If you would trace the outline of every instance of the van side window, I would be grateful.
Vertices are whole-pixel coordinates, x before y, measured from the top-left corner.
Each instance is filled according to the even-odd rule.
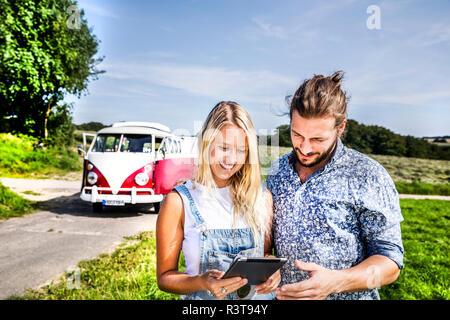
[[[143,152],[146,153],[151,153],[152,151],[152,143],[150,142],[145,142],[143,145]]]
[[[170,138],[167,139],[168,153],[174,153],[174,147],[173,140]]]
[[[164,138],[161,143],[160,148],[159,146],[159,151],[161,151],[165,153],[169,152],[168,151],[167,140],[167,138]]]
[[[164,138],[156,137],[155,138],[155,151],[158,151],[160,149],[163,139]]]

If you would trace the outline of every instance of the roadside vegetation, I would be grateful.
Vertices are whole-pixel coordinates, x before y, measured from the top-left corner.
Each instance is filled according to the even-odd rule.
[[[60,280],[38,290],[28,290],[24,296],[14,296],[9,299],[32,299],[52,300],[93,299],[170,300],[179,299],[178,295],[170,294],[160,291],[157,286],[156,279],[156,241],[153,233],[145,232],[127,239],[113,254],[104,254],[93,260],[83,261],[78,264],[79,276],[79,286],[75,287],[77,277],[76,273],[66,273]],[[437,200],[422,200],[400,199],[404,220],[401,224],[403,242],[405,250],[404,267],[397,281],[380,289],[380,298],[389,300],[406,299],[412,300],[421,299],[450,299],[449,266],[448,254],[450,247],[448,231],[449,227],[450,202]],[[184,260],[180,259],[179,268],[184,272]]]
[[[0,183],[0,221],[15,217],[23,216],[24,215],[33,212],[37,207],[35,202],[25,199],[13,192],[8,188],[4,186]]]
[[[55,176],[63,176],[68,173],[82,170],[82,164],[81,159],[77,153],[67,146],[56,145],[47,147],[44,149],[38,147],[38,140],[30,136],[20,134],[16,135],[8,133],[0,133],[0,176],[4,177],[23,178],[47,178]]]
[[[43,179],[64,177],[75,172],[81,172],[82,168],[82,160],[77,153],[67,146],[61,145],[55,145],[44,148],[38,148],[38,139],[27,135],[6,133],[0,133],[0,177],[15,178],[39,178]],[[37,210],[40,203],[25,199],[0,183],[0,220],[5,220],[14,217],[24,216]],[[32,190],[27,190],[24,194],[39,195]]]

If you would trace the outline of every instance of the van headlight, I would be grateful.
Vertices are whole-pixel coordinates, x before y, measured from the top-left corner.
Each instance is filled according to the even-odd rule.
[[[97,174],[94,172],[89,172],[87,176],[87,180],[89,184],[93,185],[97,182],[98,178]]]
[[[135,181],[137,185],[142,186],[143,186],[147,184],[149,180],[149,176],[145,173],[140,173],[135,176]]]

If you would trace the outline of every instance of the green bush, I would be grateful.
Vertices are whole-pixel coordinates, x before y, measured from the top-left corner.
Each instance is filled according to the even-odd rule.
[[[38,140],[32,137],[20,134],[16,135],[2,133],[0,136],[0,175],[4,176],[29,175],[45,175],[55,173],[62,173],[72,171],[78,171],[82,169],[82,165],[80,160],[78,154],[70,149],[63,146],[48,147],[46,150],[34,147]]]

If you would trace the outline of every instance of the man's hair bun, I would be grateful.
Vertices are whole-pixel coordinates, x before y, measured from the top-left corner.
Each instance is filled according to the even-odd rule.
[[[340,70],[335,72],[330,76],[328,78],[334,82],[339,86],[341,85],[341,80],[343,79],[344,75],[344,71]]]

